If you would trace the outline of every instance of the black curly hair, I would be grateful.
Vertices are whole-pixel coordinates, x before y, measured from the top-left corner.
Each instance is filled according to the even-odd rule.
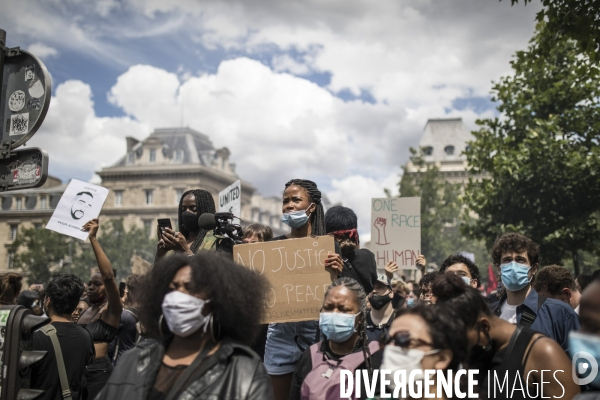
[[[446,370],[454,370],[458,369],[459,365],[467,359],[468,343],[465,325],[455,313],[451,310],[442,309],[441,307],[429,306],[418,304],[414,307],[401,309],[397,311],[396,320],[404,315],[413,315],[418,316],[424,320],[428,327],[428,332],[431,337],[432,347],[436,349],[446,350],[447,349],[452,351],[452,359]],[[461,285],[466,286],[463,281]]]
[[[189,286],[189,290],[194,293],[204,293],[211,301],[213,317],[215,318],[215,331],[220,332],[220,337],[227,337],[246,344],[252,344],[265,310],[265,297],[269,286],[266,280],[261,276],[223,256],[212,252],[202,252],[194,256],[174,255],[167,257],[156,264],[152,270],[144,277],[139,299],[142,306],[139,315],[140,321],[149,337],[160,338],[160,329],[158,322],[162,313],[162,302],[165,296],[169,291],[169,285],[176,273],[183,267],[190,266],[192,271],[192,281]]]
[[[190,233],[183,225],[182,210],[183,199],[190,194],[194,194],[198,217],[205,213],[215,214],[216,210],[213,196],[207,191],[199,189],[185,191],[180,199],[178,211],[178,219],[179,231],[187,238]],[[207,232],[206,230],[200,229],[197,239],[190,245],[190,250],[195,253],[202,242]]]
[[[60,315],[71,314],[76,309],[84,290],[84,286],[83,282],[78,276],[71,274],[66,274],[64,275],[56,275],[51,278],[46,287],[45,294],[49,299],[55,312]]]
[[[475,263],[463,255],[459,253],[448,256],[444,261],[441,266],[439,270],[439,274],[444,274],[447,268],[455,264],[464,264],[468,269],[473,279],[477,279],[477,287],[481,287],[480,280],[481,282],[479,269]]]
[[[438,271],[432,271],[422,276],[418,283],[418,284],[420,291],[423,286],[427,287],[432,284],[439,274]]]
[[[503,253],[512,252],[517,252],[519,253],[526,252],[529,260],[532,267],[539,264],[539,247],[537,244],[527,237],[518,233],[505,233],[496,240],[493,245],[492,254],[493,263],[497,266],[500,266]]]
[[[480,316],[484,315],[490,317],[492,314],[487,302],[477,289],[471,287],[465,284],[463,280],[458,276],[454,274],[446,274],[438,276],[432,285],[432,293],[437,299],[434,307],[452,310],[457,317],[464,323],[467,328],[471,328],[475,326]]]
[[[299,179],[293,179],[285,184],[285,191],[289,186],[296,185],[306,190],[310,198],[310,201],[315,204],[315,211],[311,214],[310,218],[312,230],[311,233],[312,236],[322,236],[326,234],[325,218],[324,213],[324,209],[321,201],[322,195],[315,182],[309,180]]]

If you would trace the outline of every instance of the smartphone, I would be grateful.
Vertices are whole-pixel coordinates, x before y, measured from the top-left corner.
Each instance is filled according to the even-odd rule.
[[[157,220],[158,224],[158,230],[157,234],[158,236],[158,240],[162,240],[162,233],[165,228],[173,229],[172,228],[172,226],[170,218],[161,218]]]

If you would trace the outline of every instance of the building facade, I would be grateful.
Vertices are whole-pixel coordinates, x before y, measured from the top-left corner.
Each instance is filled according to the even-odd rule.
[[[239,179],[234,164],[230,162],[230,152],[227,148],[215,149],[208,136],[188,128],[171,128],[167,129],[157,129],[148,137],[141,141],[130,137],[126,138],[126,154],[113,165],[97,172],[101,179],[101,185],[110,190],[100,216],[101,219],[123,219],[126,230],[135,227],[144,228],[150,237],[156,237],[156,219],[161,218],[170,218],[174,227],[178,227],[177,210],[181,196],[185,191],[198,188],[206,190],[212,194],[218,209],[218,193]],[[35,227],[42,229],[51,216],[67,185],[55,178],[49,177],[46,183],[40,188],[1,193],[0,234],[0,274],[12,269],[12,254],[8,251],[20,229]],[[271,226],[277,236],[288,231],[281,224],[281,198],[263,198],[250,183],[241,179],[241,214],[242,226],[256,222]]]
[[[423,148],[425,164],[422,169],[424,170],[429,166],[436,166],[441,174],[448,182],[464,184],[468,181],[469,176],[468,171],[468,165],[466,157],[463,153],[468,147],[467,142],[475,140],[470,131],[463,122],[461,118],[453,118],[451,119],[429,119],[425,127],[423,135],[419,143],[419,147]],[[409,161],[406,165],[404,173],[410,175],[419,172],[420,167]]]

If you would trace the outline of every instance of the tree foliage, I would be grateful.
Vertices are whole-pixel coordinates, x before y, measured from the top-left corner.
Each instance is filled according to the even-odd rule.
[[[49,230],[31,228],[21,230],[11,246],[10,251],[15,254],[13,261],[15,268],[20,268],[31,283],[46,283],[52,275],[63,273],[74,273],[86,282],[89,278],[91,269],[97,266],[94,254],[89,244]],[[125,230],[122,220],[111,220],[105,222],[100,229],[99,240],[113,267],[119,271],[118,277],[123,279],[131,273],[131,258],[137,254],[148,262],[153,262],[156,242],[150,239],[144,230],[135,227],[128,231]]]
[[[134,227],[128,231],[124,229],[123,219],[107,221],[101,225],[98,240],[111,263],[113,268],[118,270],[118,280],[124,280],[127,275],[131,274],[131,260],[134,255],[138,255],[147,261],[153,262],[156,245],[156,241],[149,238],[146,232],[142,229]],[[96,266],[96,260],[93,251],[90,246],[85,246],[79,254],[75,258],[74,263],[81,265],[85,265],[88,269]]]
[[[591,60],[596,62],[600,61],[600,0],[540,0],[544,8],[538,13],[536,19],[540,22],[545,22],[544,30],[540,32],[540,47],[545,53],[549,53],[556,43],[563,38],[568,38],[574,40],[577,44],[579,51],[586,53]],[[516,4],[519,0],[511,0],[511,4]],[[525,5],[533,0],[524,0]]]
[[[598,101],[600,83],[597,65],[581,52],[575,42],[564,37],[548,50],[543,45],[545,26],[540,22],[527,50],[518,52],[511,64],[515,74],[501,78],[493,87],[493,101],[497,101],[502,118],[478,120],[479,131],[473,132],[475,140],[466,152],[472,173],[487,173],[488,177],[480,181],[471,179],[465,191],[466,205],[479,217],[473,218],[465,212],[467,220],[464,230],[471,238],[486,238],[488,246],[502,233],[508,231],[520,231],[541,245],[542,257],[545,263],[559,263],[568,255],[572,255],[575,272],[579,273],[577,255],[580,250],[595,251],[600,241],[598,221],[600,186],[600,111]]]
[[[439,265],[450,255],[462,251],[475,253],[476,261],[480,264],[484,263],[488,258],[482,243],[463,237],[458,229],[461,223],[460,216],[463,205],[461,198],[462,185],[447,182],[436,166],[424,162],[422,150],[418,151],[411,147],[411,162],[421,171],[416,173],[408,173],[405,168],[399,186],[400,197],[421,197],[421,251],[426,257],[429,262],[433,262]]]

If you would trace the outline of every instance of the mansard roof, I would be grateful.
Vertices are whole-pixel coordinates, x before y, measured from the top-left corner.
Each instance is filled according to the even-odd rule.
[[[461,118],[450,118],[446,119],[429,119],[425,127],[424,133],[419,144],[420,147],[426,148],[425,162],[452,161],[466,160],[465,156],[460,154],[467,148],[467,142],[474,139],[470,131],[463,122]]]

